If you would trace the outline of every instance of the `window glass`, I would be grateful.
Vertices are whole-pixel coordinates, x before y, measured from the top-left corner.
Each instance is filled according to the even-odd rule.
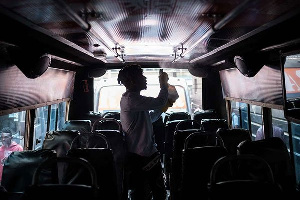
[[[1,130],[0,139],[1,137],[0,144],[0,183],[1,183],[3,167],[5,162],[7,158],[12,152],[17,151],[23,151],[24,147],[25,124],[25,122],[26,111],[21,112],[13,113],[8,115],[0,116],[0,132]]]
[[[234,101],[231,101],[231,105],[232,113],[231,111],[232,121],[232,128],[238,128],[242,127],[240,125],[240,116],[239,107],[239,103]]]
[[[65,122],[66,118],[66,102],[62,102],[58,104],[58,113],[57,126],[57,130],[61,130],[62,127]]]
[[[258,129],[262,126],[262,110],[261,106],[254,105],[250,105],[250,110],[251,126],[252,136],[252,140],[256,140],[260,138],[256,138]]]
[[[282,139],[289,148],[289,146],[288,123],[285,118],[284,115],[284,110],[272,109],[272,119],[273,133],[273,137],[278,137]]]
[[[53,104],[52,106],[51,104],[50,118],[49,131],[55,131],[56,129],[56,120],[57,114],[56,116],[57,110],[57,106],[58,108],[57,104]]]
[[[44,140],[47,129],[48,110],[48,106],[44,106],[46,107],[41,107],[36,109],[36,114],[34,122],[34,134],[33,149],[40,149]]]
[[[24,143],[25,127],[25,121],[26,111],[21,111],[23,112],[19,112],[6,115],[2,116],[0,116],[0,130],[1,130],[6,127],[10,128],[12,130],[13,134],[12,141],[13,141],[19,144],[23,147],[24,147]],[[0,142],[1,146],[2,144],[2,139]]]
[[[298,186],[299,189],[300,185],[300,126],[299,124],[291,123],[291,128],[292,142],[294,153],[295,170],[296,174],[296,179]]]
[[[200,78],[191,76],[187,69],[165,69],[164,70],[169,76],[169,83],[175,86],[178,93],[179,94],[179,98],[167,112],[187,112],[191,114],[195,111],[202,109],[202,79]],[[121,95],[125,92],[125,88],[123,85],[119,85],[117,81],[117,77],[120,70],[107,70],[106,74],[99,78],[94,78],[94,112],[98,112],[103,113],[110,111],[120,111],[120,106],[119,106]],[[149,68],[147,69],[143,69],[143,73],[147,78],[147,90],[142,90],[141,93],[142,95],[151,96],[157,96],[160,89],[158,77],[159,69],[157,68],[153,69]]]
[[[246,103],[239,103],[239,105],[241,112],[241,119],[242,125],[241,123],[241,128],[249,130],[247,129],[249,129],[248,126],[248,108]]]

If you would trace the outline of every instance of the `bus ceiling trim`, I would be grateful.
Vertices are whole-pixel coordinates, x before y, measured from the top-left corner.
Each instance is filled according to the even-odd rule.
[[[189,65],[188,70],[192,75],[198,77],[205,78],[209,75],[208,74],[207,70],[201,67],[190,66]]]
[[[54,55],[51,55],[52,59],[53,59],[64,62],[70,64],[75,65],[81,67],[85,66],[81,64],[76,62],[65,59]]]
[[[20,107],[16,108],[9,109],[0,111],[0,116],[9,114],[23,111],[34,109],[41,107],[47,106],[49,105],[58,104],[62,102],[68,102],[72,99],[70,98],[66,98],[62,99],[49,102],[38,104],[33,105],[29,106]]]
[[[205,33],[195,42],[194,42],[192,46],[191,46],[187,49],[183,49],[186,50],[179,55],[181,56],[179,56],[172,61],[175,62],[182,58],[189,53],[196,47],[197,47],[200,42],[209,37],[219,30],[227,24],[232,20],[234,19],[241,13],[250,6],[248,6],[248,3],[252,1],[248,0],[245,0],[235,8],[229,13],[223,17],[220,21],[215,24]],[[192,36],[184,43],[188,43],[189,40],[192,39],[193,34]],[[184,44],[182,42],[182,48]]]
[[[85,64],[93,63],[96,64],[105,63],[106,61],[101,58],[96,57],[90,52],[79,46],[60,36],[56,35],[49,31],[43,28],[38,26],[32,22],[12,12],[1,6],[0,7],[0,22],[6,23],[10,23],[10,28],[5,30],[7,34],[6,42],[10,43],[14,43],[14,45],[22,47],[26,47],[30,46],[32,48],[37,48],[43,46],[44,49],[48,51],[49,54],[54,54],[57,56],[80,63]],[[28,34],[21,34],[26,33]]]
[[[267,103],[260,102],[249,100],[239,98],[229,97],[225,97],[225,100],[233,101],[238,102],[246,103],[248,104],[255,105],[259,106],[264,107],[275,109],[281,110],[285,109],[283,107],[283,105],[279,105],[275,104]]]
[[[236,56],[233,54],[244,53],[249,52],[249,50],[254,51],[258,51],[269,46],[274,41],[278,40],[282,41],[283,37],[287,41],[293,40],[288,35],[290,31],[288,30],[281,34],[272,34],[285,28],[280,27],[283,26],[285,22],[294,23],[294,18],[300,14],[300,9],[295,7],[295,10],[284,15],[256,29],[255,29],[240,37],[207,53],[193,59],[188,62],[193,63],[210,65],[221,60],[226,59],[229,55],[229,51],[232,55],[230,56]],[[274,37],[268,37],[268,36],[270,34]],[[268,44],[267,46],[263,46],[263,44]],[[252,48],[245,48],[245,46],[250,47]],[[265,32],[268,32],[269,34],[264,34]],[[296,32],[294,30],[290,32]],[[256,40],[256,43],[252,42]]]
[[[87,19],[84,20],[73,10],[62,0],[57,0],[53,2],[55,3],[55,5],[60,9],[61,9],[76,23],[93,38],[101,43],[105,49],[111,52],[116,58],[122,62],[124,62],[123,55],[121,58],[120,56],[114,49],[114,47],[110,47],[110,46],[101,36],[98,32],[93,29],[93,28],[87,20]],[[117,44],[117,42],[111,40],[109,43]],[[101,27],[102,30],[106,30],[105,27]]]

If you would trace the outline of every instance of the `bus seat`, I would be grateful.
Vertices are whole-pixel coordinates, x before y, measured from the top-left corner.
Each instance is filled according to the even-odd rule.
[[[214,109],[207,109],[209,110],[198,111],[194,112],[193,117],[193,119],[201,123],[201,120],[204,119],[217,119],[217,115]]]
[[[218,144],[216,134],[214,131],[206,131],[200,130],[191,134],[185,139],[184,148],[185,149],[197,147],[208,146],[217,146]]]
[[[86,133],[91,132],[91,121],[89,120],[69,120],[65,122],[61,130],[76,130],[80,132],[81,133]]]
[[[118,193],[117,178],[113,158],[113,154],[112,149],[106,148],[71,148],[68,152],[67,156],[70,157],[82,158],[85,159],[95,168],[97,176],[97,186],[99,189],[99,194],[102,200],[103,199],[118,200],[122,194]],[[74,184],[88,184],[90,180],[88,180],[87,171],[84,171],[77,167],[69,164],[69,169],[63,181]]]
[[[174,132],[173,147],[170,175],[170,187],[171,197],[172,195],[175,200],[177,196],[178,198],[178,187],[181,180],[181,176],[182,156],[182,151],[184,147],[184,143],[186,138],[191,134],[195,132],[200,131],[200,129],[188,129],[186,130],[177,130]]]
[[[180,121],[176,126],[175,130],[179,130],[194,129],[200,129],[201,127],[201,123],[195,120],[187,119],[186,120]]]
[[[96,130],[95,133],[97,134],[101,134],[105,135],[109,143],[113,153],[113,155],[116,171],[118,188],[120,194],[121,193],[123,192],[124,181],[123,183],[124,175],[124,167],[126,152],[125,140],[123,135],[122,132],[121,132],[117,130]]]
[[[180,195],[182,200],[187,199],[208,199],[208,190],[207,185],[210,179],[210,172],[213,165],[218,159],[228,154],[224,147],[216,146],[204,146],[202,147],[196,147],[192,148],[184,149],[182,153],[182,181],[180,186]]]
[[[152,123],[153,125],[153,130],[155,138],[155,143],[157,144],[157,148],[161,155],[163,155],[165,152],[164,146],[165,140],[165,126],[163,121],[163,117],[161,116],[160,115],[159,119]]]
[[[163,163],[164,165],[164,169],[167,179],[167,189],[169,186],[169,175],[171,168],[171,160],[173,149],[173,144],[174,134],[176,127],[176,126],[180,121],[184,121],[182,120],[175,120],[173,121],[167,121],[165,125],[165,130],[164,149],[164,153],[163,157],[164,157]]]
[[[71,147],[72,142],[76,136],[80,135],[79,131],[71,130],[67,130],[65,131],[55,131],[47,132],[42,146],[42,149],[46,149],[55,150],[56,152],[57,157],[65,157],[68,151]],[[62,178],[67,166],[66,167],[67,163],[62,162],[58,162],[60,163],[57,163],[58,169],[58,176],[60,182]]]
[[[120,112],[114,111],[109,111],[111,112],[106,112],[102,114],[102,118],[112,118],[118,120],[120,120]]]
[[[212,167],[210,174],[210,180],[208,185],[209,195],[209,199],[213,200],[222,199],[229,199],[236,200],[245,199],[249,200],[258,199],[262,200],[269,199],[282,199],[282,192],[281,188],[274,180],[273,174],[271,169],[269,165],[265,160],[260,157],[253,155],[247,154],[249,155],[228,155],[221,158],[216,161]]]
[[[98,194],[97,181],[97,177],[96,172],[92,165],[88,161],[81,158],[59,157],[61,158],[55,158],[42,162],[38,167],[35,172],[33,179],[33,184],[26,188],[22,200],[37,200],[42,199],[46,200],[61,199],[68,199],[77,200],[88,199],[92,200],[101,199],[101,198]],[[39,183],[39,177],[42,171],[46,168],[51,164],[58,164],[62,162],[69,164],[74,163],[82,168],[87,170],[90,176],[90,182],[86,184],[44,184]]]
[[[58,157],[62,157],[66,156],[68,150],[70,149],[71,145],[72,142],[75,137],[79,135],[79,131],[73,130],[67,130],[65,131],[55,131],[47,132],[45,136],[45,138],[43,142],[42,149],[48,149],[55,150],[57,154]]]
[[[242,141],[246,140],[251,141],[252,139],[251,134],[249,130],[239,128],[237,129],[229,129],[219,128],[216,133],[217,137],[220,142],[220,145],[226,148],[229,154],[236,155],[237,153],[237,147]]]
[[[101,118],[100,120],[96,120],[93,124],[92,127],[92,131],[99,130],[119,130],[117,131],[122,132],[122,126],[120,122],[120,121],[117,120],[113,118]]]
[[[238,146],[238,153],[243,155],[246,154],[252,154],[260,157],[267,161],[271,168],[274,175],[274,178],[277,183],[281,185],[283,192],[287,192],[287,194],[294,192],[296,184],[294,178],[295,177],[289,152],[284,142],[279,138],[275,137],[254,141],[247,141],[241,142]]]
[[[166,119],[167,121],[182,120],[187,119],[191,119],[191,115],[187,112],[172,112],[171,114],[170,112],[168,116],[167,114],[167,119]]]
[[[81,133],[80,135],[76,136],[73,140],[71,144],[71,148],[69,149],[82,148],[110,148],[110,145],[105,135],[98,133]]]
[[[224,128],[228,129],[228,125],[226,120],[224,119],[203,119],[202,118],[201,123],[203,130],[208,131],[217,131],[219,127],[220,128]]]
[[[4,164],[1,185],[9,192],[19,192],[23,193],[26,187],[32,184],[33,176],[34,173],[40,163],[56,156],[55,150],[41,149],[39,150],[29,150],[18,152],[12,152],[5,162]],[[57,177],[57,174],[52,174],[44,170],[42,175],[41,175],[43,183],[52,182],[54,176]]]

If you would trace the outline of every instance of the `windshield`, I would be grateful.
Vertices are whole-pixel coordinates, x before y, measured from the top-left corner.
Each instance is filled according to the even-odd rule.
[[[114,111],[120,111],[120,100],[122,95],[125,91],[125,87],[121,85],[113,85],[111,86],[105,86],[101,88],[100,89],[99,93],[98,112],[105,113],[103,112]],[[167,110],[169,111],[177,111],[188,112],[187,103],[185,92],[185,90],[182,86],[176,85],[175,86],[175,87],[179,95],[179,100],[178,98],[172,107]],[[157,97],[158,94],[160,90],[160,86],[158,84],[156,85],[148,85],[146,90],[141,90],[141,95],[146,96],[153,97]]]

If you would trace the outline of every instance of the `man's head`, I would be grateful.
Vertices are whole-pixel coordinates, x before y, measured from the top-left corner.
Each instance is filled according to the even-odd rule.
[[[140,65],[132,64],[134,65],[129,65],[122,68],[120,71],[118,75],[118,82],[119,84],[123,84],[125,86],[127,90],[134,91],[139,91],[143,90],[147,88],[147,83],[146,78],[143,74],[143,71]]]
[[[2,144],[5,146],[9,147],[11,143],[12,139],[12,130],[10,128],[6,127],[1,130],[1,134]]]

